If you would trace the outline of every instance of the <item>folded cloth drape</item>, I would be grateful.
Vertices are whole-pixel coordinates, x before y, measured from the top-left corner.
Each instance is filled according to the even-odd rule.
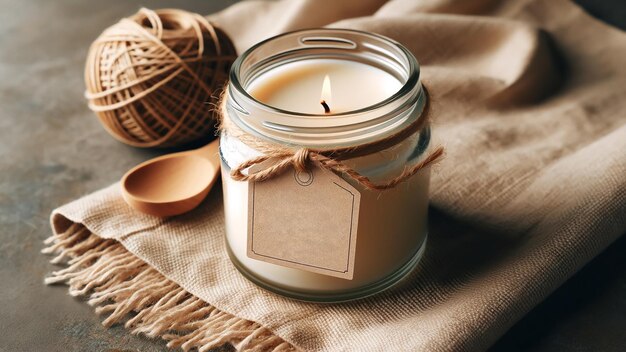
[[[77,285],[79,268],[97,265],[102,248],[119,242],[126,248],[91,272],[80,277],[82,289],[72,292],[92,294],[92,303],[101,305],[105,298],[126,304],[101,309],[119,315],[139,310],[131,325],[155,315],[172,321],[140,330],[152,336],[191,335],[182,347],[213,346],[226,341],[259,348],[290,347],[271,339],[264,345],[251,343],[259,336],[243,331],[233,334],[242,318],[259,323],[297,348],[319,351],[349,351],[414,350],[437,351],[484,350],[523,315],[626,230],[626,34],[595,20],[566,0],[429,0],[357,1],[285,0],[241,2],[209,18],[229,34],[240,52],[267,37],[287,31],[325,25],[372,31],[398,40],[413,52],[422,65],[422,76],[433,97],[436,138],[446,146],[447,158],[435,169],[432,181],[432,206],[429,245],[419,269],[406,285],[383,294],[351,303],[323,305],[293,301],[261,290],[244,279],[228,261],[223,243],[223,214],[220,191],[214,192],[201,207],[191,213],[165,220],[135,213],[123,203],[117,184],[61,207],[53,212],[54,248],[72,259],[73,270],[55,274],[50,281],[70,280],[70,285]],[[125,255],[140,258],[148,269],[164,275],[168,283],[206,303],[206,314],[219,310],[234,315],[217,325],[180,324],[181,317],[169,313],[170,290],[154,291],[152,300],[139,301],[130,288],[142,286],[141,270],[125,279],[119,268],[111,264]],[[212,339],[198,337],[197,329],[212,329],[213,338],[223,329],[231,333]],[[122,284],[128,279],[127,290],[103,296],[111,287]]]

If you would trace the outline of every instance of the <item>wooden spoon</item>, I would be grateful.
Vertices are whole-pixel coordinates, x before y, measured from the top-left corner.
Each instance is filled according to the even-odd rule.
[[[144,213],[162,217],[177,215],[187,212],[198,206],[207,195],[217,179],[220,168],[218,145],[220,141],[216,140],[201,148],[194,150],[165,155],[144,162],[129,170],[123,177],[121,181],[123,197],[127,203],[135,209]]]

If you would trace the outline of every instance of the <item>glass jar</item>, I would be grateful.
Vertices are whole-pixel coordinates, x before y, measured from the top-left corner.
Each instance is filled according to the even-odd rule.
[[[359,31],[336,29],[313,29],[284,34],[261,42],[244,53],[232,65],[225,104],[228,118],[242,130],[260,139],[295,148],[341,148],[374,142],[395,134],[415,122],[425,110],[428,97],[420,82],[419,66],[414,56],[403,46],[385,37]],[[232,262],[245,277],[265,289],[290,297],[307,301],[332,302],[361,298],[384,290],[405,277],[418,263],[424,251],[427,234],[427,214],[430,171],[428,166],[393,188],[382,191],[372,191],[349,179],[345,179],[361,192],[361,198],[353,278],[349,280],[282,266],[247,257],[248,182],[234,181],[230,176],[231,169],[260,153],[233,136],[223,132],[220,143],[226,231],[226,245]],[[401,89],[383,101],[358,110],[319,116],[283,110],[267,105],[251,96],[247,90],[251,83],[262,74],[287,63],[299,60],[314,60],[320,58],[351,60],[373,66],[392,75],[402,83]],[[424,159],[430,140],[430,127],[426,127],[386,150],[342,161],[373,181],[384,181],[399,175],[407,167]]]

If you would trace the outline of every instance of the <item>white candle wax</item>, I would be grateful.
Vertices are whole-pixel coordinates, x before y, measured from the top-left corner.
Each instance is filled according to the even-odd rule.
[[[320,103],[320,98],[325,77],[329,77],[331,92],[327,92],[326,99],[332,113],[338,113],[357,110],[380,102],[390,97],[400,89],[402,85],[400,81],[390,74],[372,66],[353,61],[334,59],[315,59],[298,61],[285,64],[262,74],[247,87],[247,91],[258,100],[273,107],[294,112],[313,114],[324,114],[324,109]]]

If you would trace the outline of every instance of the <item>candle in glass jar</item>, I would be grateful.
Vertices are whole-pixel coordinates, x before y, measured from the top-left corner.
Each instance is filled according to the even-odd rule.
[[[429,171],[425,170],[406,183],[382,193],[367,191],[362,192],[354,279],[346,280],[260,261],[246,257],[247,235],[247,224],[237,219],[247,219],[248,183],[233,181],[228,175],[225,167],[223,173],[225,195],[227,239],[232,253],[238,261],[267,283],[278,288],[293,288],[300,292],[322,293],[347,291],[379,281],[411,259],[424,240],[428,199]],[[374,105],[392,96],[402,87],[402,83],[392,75],[375,67],[357,62],[333,59],[316,59],[291,62],[261,74],[245,90],[256,99],[274,108],[317,116],[301,117],[306,119],[327,118],[320,100],[327,102],[331,113],[351,112]],[[404,168],[417,146],[419,134],[416,134],[399,144],[380,152],[344,161],[348,165],[367,174],[374,180],[382,180],[392,177]],[[228,157],[239,163],[256,155],[255,151],[227,136],[222,136],[222,144]]]
[[[324,100],[328,105],[331,113],[339,113],[357,110],[373,105],[386,99],[398,92],[402,85],[400,81],[389,73],[372,66],[353,61],[334,59],[317,59],[292,62],[283,65],[262,74],[252,82],[247,89],[254,98],[270,106],[284,110],[310,114],[324,114],[324,109],[319,100]]]
[[[254,136],[296,148],[331,149],[365,145],[396,134],[415,123],[424,112],[427,98],[419,80],[419,66],[409,51],[386,38],[362,32],[337,29],[314,29],[282,35],[262,43],[245,53],[233,64],[226,102],[226,112],[230,121]],[[248,279],[269,290],[300,299],[318,301],[338,301],[371,295],[391,286],[407,275],[417,264],[424,250],[427,234],[428,191],[430,170],[426,167],[395,187],[380,191],[367,189],[353,180],[343,177],[360,192],[360,200],[352,280],[336,277],[250,258],[247,254],[250,184],[230,178],[230,170],[263,153],[226,131],[221,136],[222,175],[224,198],[226,246],[233,263]],[[367,154],[340,160],[343,164],[377,183],[387,182],[424,157],[430,141],[430,129],[428,125],[386,148]],[[311,208],[336,206],[330,204],[310,204]]]

